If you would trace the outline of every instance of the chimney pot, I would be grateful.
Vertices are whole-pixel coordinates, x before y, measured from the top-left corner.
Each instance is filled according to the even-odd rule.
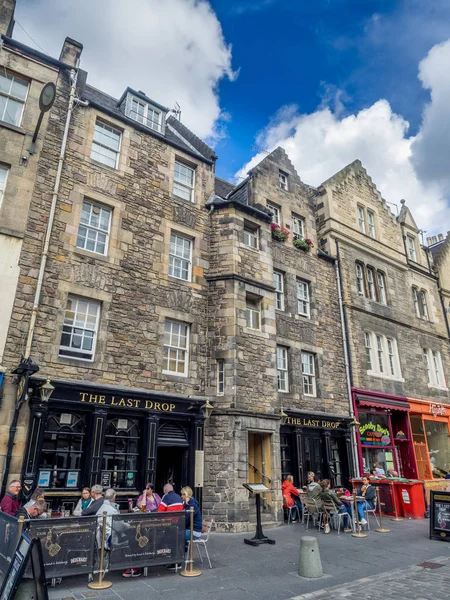
[[[0,35],[4,35],[8,37],[12,37],[13,30],[14,24],[14,16],[16,4],[16,0],[0,0]]]
[[[83,45],[75,40],[68,37],[66,37],[62,48],[59,60],[73,67],[76,67],[83,49]]]
[[[436,236],[432,236],[432,244],[436,244],[437,243],[437,239]]]
[[[438,241],[443,241],[444,239],[444,237],[442,233],[439,233],[438,236]]]
[[[432,239],[431,237],[427,237],[426,239],[428,247],[429,246],[432,244]]]

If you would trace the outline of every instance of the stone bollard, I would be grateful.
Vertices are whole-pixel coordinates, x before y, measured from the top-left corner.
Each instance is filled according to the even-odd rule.
[[[319,578],[323,576],[323,572],[317,540],[315,537],[307,536],[303,536],[300,541],[299,563],[298,570],[298,575],[307,578]]]

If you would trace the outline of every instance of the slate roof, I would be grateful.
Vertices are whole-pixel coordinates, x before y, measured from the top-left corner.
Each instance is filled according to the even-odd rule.
[[[231,191],[235,188],[235,186],[229,182],[218,177],[215,177],[215,194],[222,198],[226,198]]]
[[[434,262],[437,263],[443,250],[444,250],[445,244],[447,240],[445,239],[428,247],[432,255],[433,259]]]
[[[89,101],[91,105],[119,120],[130,125],[139,130],[164,140],[171,145],[182,150],[186,153],[201,159],[209,163],[213,163],[217,158],[213,150],[179,121],[171,116],[166,121],[165,131],[164,135],[148,128],[125,115],[124,109],[123,96],[121,101],[87,84],[83,91],[82,98]],[[153,104],[158,105],[151,101]]]

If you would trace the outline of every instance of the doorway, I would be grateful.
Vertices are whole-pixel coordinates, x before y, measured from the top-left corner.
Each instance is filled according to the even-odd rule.
[[[155,490],[162,496],[163,487],[167,483],[171,483],[177,493],[180,493],[181,488],[188,484],[188,448],[177,446],[159,446],[157,453],[157,463],[155,483]]]
[[[305,474],[310,471],[314,472],[316,476],[316,480],[320,480],[324,477],[323,462],[323,440],[319,432],[316,434],[306,434],[303,436],[304,442],[304,462]]]

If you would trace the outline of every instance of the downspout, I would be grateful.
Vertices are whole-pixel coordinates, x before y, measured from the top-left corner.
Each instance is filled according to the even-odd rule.
[[[349,410],[352,421],[355,421],[355,417],[352,399],[352,368],[350,358],[350,351],[348,335],[348,325],[344,309],[342,291],[343,287],[342,282],[342,276],[340,266],[340,253],[338,240],[335,240],[337,252],[337,257],[335,261],[336,279],[337,285],[342,337],[344,353],[344,359],[346,375],[347,389],[349,404]],[[352,455],[355,473],[356,478],[360,476],[359,467],[358,449],[355,429],[355,425],[351,426]]]
[[[29,330],[24,354],[27,359],[31,353],[31,349],[39,306],[40,298],[48,255],[50,240],[52,232],[58,197],[59,190],[67,143],[70,124],[75,102],[75,98],[79,60],[77,60],[76,70],[71,70],[70,75],[71,81],[71,85],[68,108],[64,132],[58,161],[58,165],[52,197],[52,201],[49,216],[44,245],[40,266]]]

